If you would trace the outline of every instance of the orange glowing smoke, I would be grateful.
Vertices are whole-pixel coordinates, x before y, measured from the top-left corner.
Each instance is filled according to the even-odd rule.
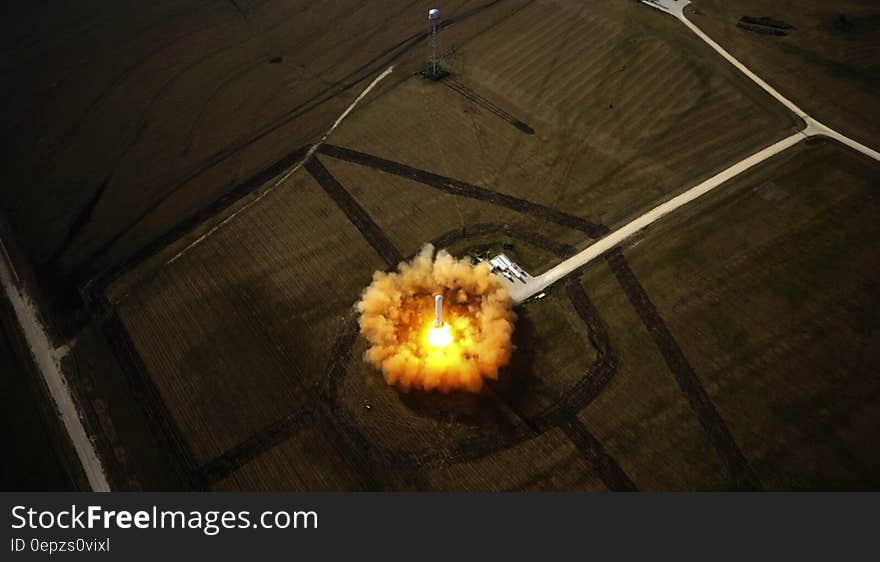
[[[480,391],[484,378],[497,380],[499,368],[507,364],[514,348],[511,342],[515,316],[511,308],[511,301],[504,287],[491,273],[486,262],[473,267],[468,260],[457,260],[443,250],[434,255],[433,245],[426,245],[411,263],[401,263],[396,273],[377,272],[356,307],[360,314],[360,330],[370,344],[364,359],[382,372],[386,381],[406,391],[413,389],[447,392],[454,390]],[[444,295],[444,325],[438,329],[433,326],[435,293]]]

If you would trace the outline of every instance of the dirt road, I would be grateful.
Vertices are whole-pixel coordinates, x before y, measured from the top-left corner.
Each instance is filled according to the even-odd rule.
[[[18,275],[0,238],[0,278],[6,295],[12,306],[35,363],[51,396],[63,425],[73,445],[92,490],[97,492],[110,491],[110,487],[101,462],[97,455],[94,445],[85,428],[80,417],[72,395],[60,366],[60,359],[63,354],[56,350],[39,318],[37,309],[24,286],[16,282]]]

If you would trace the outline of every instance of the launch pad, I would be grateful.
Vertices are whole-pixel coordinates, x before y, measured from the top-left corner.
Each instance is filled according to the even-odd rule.
[[[534,292],[531,290],[534,285],[534,277],[505,254],[501,253],[493,257],[488,260],[492,272],[502,283],[507,290],[512,300],[516,303],[521,302]]]

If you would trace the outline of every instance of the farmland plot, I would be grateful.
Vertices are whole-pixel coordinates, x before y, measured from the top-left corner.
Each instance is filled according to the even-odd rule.
[[[876,246],[878,202],[876,164],[829,142],[813,141],[790,150],[676,215],[664,220],[624,253],[684,352],[740,448],[766,489],[876,489],[878,461],[870,422],[878,413],[878,315],[877,274],[880,264]],[[636,414],[636,406],[657,390],[652,385],[635,383],[644,373],[663,371],[663,362],[644,354],[618,286],[604,265],[596,263],[585,275],[584,285],[610,323],[609,331],[623,358],[620,371],[606,393],[582,414],[640,483],[664,489],[672,480],[659,481],[641,471],[667,463],[663,449],[668,439],[681,438],[690,424],[667,396],[649,403],[652,415]],[[718,483],[705,476],[681,487],[714,487]],[[643,460],[630,466],[626,458],[638,454]],[[651,424],[664,419],[662,433]],[[712,457],[696,453],[690,462]],[[678,473],[700,470],[697,464]]]

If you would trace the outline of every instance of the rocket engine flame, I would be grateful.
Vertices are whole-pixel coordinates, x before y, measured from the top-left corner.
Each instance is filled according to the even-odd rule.
[[[471,265],[468,260],[457,260],[444,250],[435,253],[432,245],[426,245],[411,262],[399,264],[397,272],[376,272],[357,305],[361,333],[370,344],[363,359],[382,372],[386,382],[406,391],[413,389],[447,392],[454,390],[479,391],[485,379],[497,380],[499,368],[507,364],[514,349],[511,339],[515,319],[510,298],[502,284],[491,274],[488,264]]]
[[[432,327],[428,330],[427,343],[432,347],[445,347],[454,341],[449,327],[447,324],[443,324],[439,327]]]

